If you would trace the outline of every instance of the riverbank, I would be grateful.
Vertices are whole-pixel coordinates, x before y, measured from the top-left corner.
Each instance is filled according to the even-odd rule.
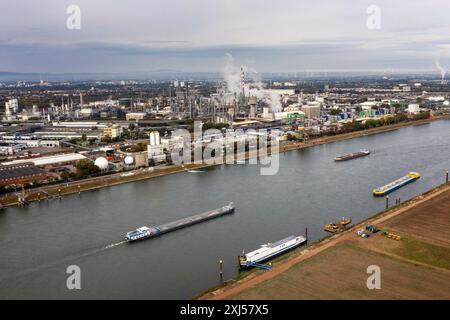
[[[400,205],[382,212],[352,227],[343,233],[325,238],[305,248],[299,248],[272,263],[272,271],[251,270],[227,282],[222,286],[214,288],[196,298],[201,299],[376,299],[450,299],[448,288],[450,281],[450,235],[447,231],[450,226],[450,183],[446,183]],[[368,290],[366,284],[367,277],[366,268],[370,265],[379,265],[382,271],[382,290]],[[371,223],[381,229],[401,235],[401,240],[397,241],[386,237],[380,232],[368,238],[357,237],[356,231]]]
[[[38,201],[45,201],[49,199],[58,199],[66,195],[99,189],[111,186],[153,178],[176,173],[185,172],[189,170],[196,170],[216,165],[206,164],[193,164],[182,167],[173,165],[153,170],[149,170],[149,168],[130,171],[126,173],[117,173],[94,178],[87,179],[27,190],[25,191],[25,195],[27,202]],[[286,152],[338,141],[346,140],[358,137],[396,130],[406,126],[426,124],[438,120],[444,119],[444,117],[433,118],[407,122],[348,133],[318,138],[302,143],[291,143],[281,144],[278,152]],[[18,205],[18,195],[12,193],[2,196],[1,203],[4,207]],[[245,154],[246,159],[255,157],[258,155],[254,152]]]

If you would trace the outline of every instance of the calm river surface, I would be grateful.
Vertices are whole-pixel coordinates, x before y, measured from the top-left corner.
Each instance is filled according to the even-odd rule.
[[[422,175],[421,179],[391,194],[391,204],[398,196],[404,201],[444,182],[446,170],[450,169],[450,121],[444,120],[428,124],[403,128],[395,131],[333,143],[281,154],[279,173],[273,176],[260,176],[260,166],[239,164],[218,166],[201,172],[176,174],[65,197],[61,200],[30,204],[29,208],[9,208],[0,214],[0,298],[78,298],[187,299],[219,283],[218,260],[224,260],[224,279],[237,275],[237,256],[243,250],[252,251],[264,243],[279,240],[287,236],[302,234],[307,226],[310,243],[325,236],[322,224],[347,216],[358,222],[384,209],[385,199],[372,197],[371,188],[393,181],[410,171],[419,171]],[[131,244],[121,242],[125,232],[144,225],[157,225],[216,208],[229,203],[234,202],[237,211],[233,214],[171,233],[158,238]],[[81,290],[68,290],[66,286],[66,267],[77,264],[81,269]],[[370,156],[340,163],[333,162],[334,156],[367,148],[374,152]]]

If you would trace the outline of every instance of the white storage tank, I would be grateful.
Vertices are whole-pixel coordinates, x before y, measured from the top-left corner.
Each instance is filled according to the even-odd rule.
[[[107,159],[103,157],[100,157],[95,160],[94,165],[96,165],[99,169],[103,171],[104,170],[108,169],[109,164]]]
[[[132,165],[134,162],[134,157],[131,155],[127,155],[124,160],[124,163],[127,165]]]
[[[153,146],[156,144],[155,142],[156,138],[155,140],[155,134],[156,133],[152,132],[150,134],[150,145]]]

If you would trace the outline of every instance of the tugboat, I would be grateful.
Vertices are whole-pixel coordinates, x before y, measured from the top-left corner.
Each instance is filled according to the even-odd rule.
[[[342,226],[346,226],[352,222],[353,221],[349,218],[342,217],[341,221],[340,219],[340,223]]]

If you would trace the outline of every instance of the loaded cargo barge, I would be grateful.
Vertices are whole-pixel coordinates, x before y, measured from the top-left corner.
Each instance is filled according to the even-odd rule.
[[[408,174],[403,177],[392,182],[379,188],[373,189],[373,195],[376,196],[384,196],[420,178],[420,173],[416,172],[409,172]]]
[[[130,242],[156,237],[161,235],[167,233],[212,219],[228,214],[233,213],[234,209],[233,203],[214,210],[195,215],[190,217],[184,218],[171,222],[158,226],[153,226],[149,227],[145,226],[139,228],[126,234],[125,239]]]
[[[278,241],[274,243],[268,243],[261,246],[262,247],[246,254],[243,254],[238,257],[239,263],[239,268],[242,269],[249,268],[254,266],[258,266],[258,263],[262,262],[279,255],[285,252],[293,249],[307,242],[307,238],[300,236],[290,236],[286,238]]]
[[[370,155],[370,151],[366,150],[361,150],[361,151],[353,153],[351,153],[336,157],[335,160],[336,161],[345,161],[353,159]]]

